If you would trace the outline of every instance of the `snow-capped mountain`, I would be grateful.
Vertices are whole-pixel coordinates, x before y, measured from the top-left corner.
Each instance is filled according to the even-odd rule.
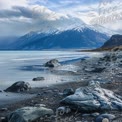
[[[44,23],[45,27],[40,28],[38,31],[35,31],[34,28],[31,30],[34,30],[30,32],[21,37],[8,46],[7,47],[6,49],[15,50],[37,50],[56,49],[75,49],[93,48],[97,48],[103,45],[109,38],[111,34],[111,31],[101,26],[96,25],[94,26],[88,25],[86,24],[82,21],[76,18],[74,18],[68,17],[68,19],[64,18],[61,18],[60,21],[52,21],[52,23]]]
[[[12,44],[11,49],[18,50],[36,50],[53,49],[70,49],[87,48],[93,48],[100,47],[107,39],[108,41],[109,36],[103,33],[101,33],[93,28],[88,26],[89,25],[83,24],[81,26],[79,25],[75,26],[77,25],[67,26],[69,27],[65,28],[66,29],[60,28],[52,30],[51,29],[45,32],[41,31],[31,32],[21,37],[15,42]]]

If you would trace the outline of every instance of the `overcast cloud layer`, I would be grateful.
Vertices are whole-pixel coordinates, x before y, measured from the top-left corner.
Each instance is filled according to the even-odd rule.
[[[62,26],[66,27],[65,26],[67,25],[63,23],[69,23],[73,21],[78,20],[75,22],[81,21],[80,20],[85,22],[86,23],[91,25],[96,24],[104,26],[119,33],[122,33],[122,9],[121,11],[122,2],[119,0],[68,0],[0,0],[0,27],[1,31],[0,32],[0,36],[11,36],[22,35],[31,31],[42,30],[59,27]]]

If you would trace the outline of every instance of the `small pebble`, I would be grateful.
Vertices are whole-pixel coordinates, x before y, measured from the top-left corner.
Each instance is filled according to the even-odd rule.
[[[43,99],[40,100],[43,101]]]
[[[96,117],[100,115],[100,114],[96,112],[97,113],[92,113],[91,116]]]
[[[109,122],[115,118],[115,116],[111,114],[103,114],[99,115],[96,119],[95,122]]]
[[[105,118],[101,121],[104,122],[110,122],[109,119]]]

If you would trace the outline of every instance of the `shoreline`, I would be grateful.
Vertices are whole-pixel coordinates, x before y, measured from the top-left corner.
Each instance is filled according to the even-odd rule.
[[[13,111],[17,110],[19,108],[30,106],[34,106],[37,104],[43,104],[47,107],[51,109],[55,112],[56,112],[57,108],[61,107],[63,105],[59,102],[65,97],[63,96],[62,95],[63,91],[68,88],[72,88],[74,91],[78,88],[81,87],[85,87],[87,86],[89,81],[95,80],[100,82],[100,85],[101,87],[112,91],[118,95],[122,96],[122,92],[121,85],[122,87],[121,77],[121,73],[119,78],[117,75],[112,75],[110,71],[110,65],[108,65],[110,62],[107,64],[104,71],[98,71],[102,69],[100,69],[96,71],[93,69],[96,68],[100,65],[101,66],[103,66],[103,64],[99,63],[99,59],[100,60],[102,61],[101,57],[93,57],[95,58],[91,58],[79,61],[74,63],[74,65],[79,67],[77,70],[77,72],[60,72],[60,70],[56,70],[55,68],[54,72],[55,74],[60,76],[64,76],[70,77],[71,75],[72,82],[63,82],[61,81],[60,83],[51,85],[47,87],[37,87],[33,88],[26,92],[21,93],[27,95],[33,96],[30,98],[25,99],[27,100],[21,100],[14,103],[10,103],[4,106],[0,107],[0,118],[4,117]],[[83,117],[80,115],[89,114],[87,113],[78,113],[80,114],[79,119],[81,120],[83,119],[88,122],[94,121],[95,117],[88,117],[90,116]],[[114,114],[117,116],[122,116],[121,111],[106,111],[107,113]],[[75,116],[75,112],[71,112],[70,114],[66,115],[67,117],[74,116]],[[43,83],[45,81],[37,81],[39,84],[39,82]],[[101,114],[106,112],[101,111],[100,114]],[[61,80],[67,80],[65,78]],[[121,67],[119,70],[120,73],[121,69]],[[102,63],[104,63],[106,64],[106,61]],[[98,62],[99,64],[99,65],[97,64]],[[16,94],[20,95],[17,93],[16,93]],[[65,118],[65,116],[62,117]],[[79,74],[79,78],[78,76]]]

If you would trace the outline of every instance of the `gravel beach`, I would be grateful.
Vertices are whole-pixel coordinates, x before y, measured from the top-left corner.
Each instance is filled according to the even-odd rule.
[[[62,82],[65,81],[65,77],[63,77],[61,82],[57,84],[48,86],[46,87],[40,87],[32,88],[28,91],[23,92],[21,93],[9,93],[1,92],[0,95],[4,94],[8,94],[7,99],[4,99],[10,101],[3,104],[4,100],[0,102],[0,115],[1,121],[7,115],[13,111],[17,110],[16,109],[28,106],[34,106],[38,104],[43,104],[47,106],[45,107],[52,109],[56,116],[56,110],[63,105],[59,102],[66,97],[62,95],[65,89],[71,88],[75,91],[77,88],[81,87],[85,87],[88,85],[89,81],[98,81],[100,84],[101,88],[107,89],[112,91],[116,94],[122,96],[122,84],[121,79],[122,81],[122,74],[121,76],[122,71],[121,66],[122,66],[121,62],[120,53],[118,57],[116,57],[120,59],[115,61],[113,57],[111,61],[109,61],[109,56],[107,59],[104,55],[104,57],[98,57],[87,59],[81,60],[74,63],[73,64],[74,67],[78,67],[76,71],[66,71],[58,70],[65,66],[60,66],[51,70],[51,72],[58,76],[66,76],[71,78],[73,82]],[[81,112],[71,111],[70,113],[61,115],[62,120],[56,120],[56,117],[50,119],[49,122],[65,122],[66,120],[64,119],[71,119],[71,117],[75,117],[71,120],[66,121],[73,122],[90,122],[95,121],[95,117],[91,116],[90,117],[91,112]],[[108,111],[96,111],[97,113],[102,114],[106,113],[109,114],[113,114],[117,117],[118,117],[122,116],[122,111],[112,110]],[[43,119],[39,121],[41,122],[46,121],[48,120]],[[38,83],[41,82],[45,82],[43,81],[37,81]],[[19,97],[17,97],[17,94],[18,94]]]

